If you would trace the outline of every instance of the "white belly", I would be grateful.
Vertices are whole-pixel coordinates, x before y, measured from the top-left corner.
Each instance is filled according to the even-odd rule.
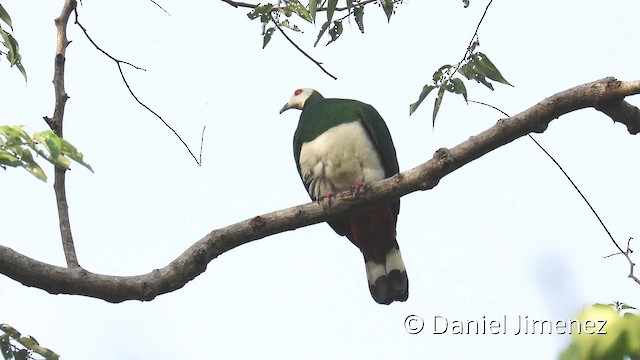
[[[385,172],[378,153],[363,127],[357,120],[350,123],[339,125],[329,130],[310,142],[302,145],[300,154],[299,163],[304,183],[308,184],[309,194],[315,199],[330,192],[339,192],[349,190],[351,186],[359,182],[373,183],[385,178]]]

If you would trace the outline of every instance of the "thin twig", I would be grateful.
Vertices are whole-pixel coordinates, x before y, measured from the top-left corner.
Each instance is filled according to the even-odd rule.
[[[60,137],[63,138],[63,124],[65,105],[69,97],[66,92],[64,80],[66,55],[66,49],[70,42],[67,38],[67,27],[70,14],[76,8],[77,4],[75,0],[66,0],[63,6],[60,16],[54,20],[57,32],[57,40],[56,53],[54,63],[54,76],[53,80],[55,99],[54,113],[52,117],[44,117],[44,119],[52,130]],[[66,194],[65,179],[66,169],[62,168],[56,166],[54,170],[54,189],[59,221],[59,226],[63,248],[67,265],[70,268],[76,268],[80,267],[76,253],[72,235]]]
[[[199,158],[199,163],[202,164],[202,158],[203,146],[204,136],[206,128],[206,125],[204,125],[202,130],[201,137],[200,149]]]
[[[145,69],[137,66],[125,61],[116,58],[104,50],[91,38],[86,29],[78,20],[78,14],[77,9],[74,10],[75,18],[75,24],[78,25],[92,45],[110,59],[115,62],[121,77],[127,89],[136,102],[161,121],[179,140],[187,150],[196,163],[201,166],[202,153],[199,154],[200,161],[186,143],[173,127],[168,124],[163,118],[162,116],[157,113],[139,99],[130,86],[123,72],[122,65],[123,64],[130,66],[137,70],[147,71]],[[202,142],[201,144],[201,150],[202,148]]]
[[[473,35],[470,41],[466,51],[462,59],[458,62],[453,71],[449,74],[447,82],[449,82],[452,78],[458,71],[464,61],[468,59],[475,49],[478,44],[478,35],[479,29],[493,1],[494,0],[490,0],[485,8],[482,16],[477,25]]]
[[[171,16],[171,14],[160,5],[160,4],[153,0],[149,0],[169,16]]]
[[[582,198],[607,234],[610,239],[619,252],[602,257],[607,258],[616,255],[621,254],[625,256],[630,265],[630,272],[628,277],[640,284],[640,279],[634,275],[634,268],[635,264],[632,260],[629,255],[633,251],[629,248],[632,238],[629,238],[627,246],[627,251],[623,250],[614,238],[601,218],[582,192],[563,168],[555,158],[539,143],[529,134],[526,135],[550,158],[567,179]],[[468,102],[487,106],[496,110],[508,117],[510,117],[507,113],[492,105],[474,100],[468,100]]]
[[[284,31],[270,13],[269,12],[269,16],[276,27],[289,42],[299,51],[310,60],[316,64],[323,72],[335,80],[337,80],[337,77],[336,77],[330,73],[323,67],[321,62],[319,62],[309,55],[296,44]]]

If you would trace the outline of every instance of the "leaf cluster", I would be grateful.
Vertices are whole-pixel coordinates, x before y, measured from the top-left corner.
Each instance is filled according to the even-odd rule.
[[[35,160],[34,155],[40,156],[57,167],[64,169],[68,169],[72,160],[84,166],[88,169],[93,172],[92,167],[83,160],[83,154],[78,151],[75,147],[66,140],[58,136],[51,130],[47,130],[40,132],[36,132],[30,137],[24,130],[22,126],[17,125],[11,126],[3,124],[0,128],[0,167],[6,170],[7,167],[21,167],[37,178],[46,182],[47,177],[40,165]]]
[[[301,32],[300,28],[289,20],[294,15],[310,24],[318,24],[319,19],[317,16],[318,12],[326,12],[326,20],[323,20],[317,35],[314,47],[319,43],[325,34],[329,35],[328,45],[337,40],[344,33],[343,21],[353,19],[357,25],[360,32],[364,33],[364,7],[369,4],[378,3],[383,9],[388,21],[394,13],[396,4],[400,4],[404,0],[345,0],[344,6],[339,7],[339,0],[327,0],[323,1],[309,0],[307,5],[302,4],[299,0],[280,0],[277,5],[269,3],[257,6],[246,15],[252,20],[259,19],[262,25],[263,49],[269,43],[277,27],[284,28],[297,32]],[[345,11],[347,15],[337,18],[333,17],[336,13]],[[282,20],[282,16],[287,18]]]
[[[584,323],[588,320],[597,321],[607,321],[603,329],[607,334],[592,333],[572,331],[572,342],[566,350],[561,353],[559,360],[589,360],[640,359],[640,316],[635,307],[622,303],[613,303],[611,304],[596,304],[582,311],[578,315],[579,322]]]
[[[30,354],[36,353],[42,356],[47,360],[59,360],[59,355],[49,349],[42,347],[34,337],[30,336],[22,336],[21,333],[14,328],[6,324],[0,324],[0,328],[5,334],[0,335],[0,352],[2,355],[4,360],[22,360],[33,359]]]
[[[455,66],[447,64],[442,66],[433,73],[433,83],[424,86],[419,96],[417,101],[410,105],[410,114],[413,114],[426,98],[433,90],[438,89],[437,95],[434,104],[432,116],[432,125],[435,125],[435,120],[443,98],[446,92],[462,95],[466,102],[468,99],[467,89],[462,79],[454,76],[458,73],[462,74],[467,80],[473,80],[484,85],[491,90],[495,90],[491,81],[512,86],[503,76],[487,55],[481,52],[475,52],[468,56],[464,62]]]

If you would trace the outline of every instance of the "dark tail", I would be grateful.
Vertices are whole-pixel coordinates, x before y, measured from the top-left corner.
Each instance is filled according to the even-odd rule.
[[[377,208],[364,210],[351,216],[350,222],[352,241],[361,251],[364,257],[369,288],[373,299],[378,303],[387,305],[395,301],[406,301],[408,297],[408,280],[406,271],[395,236],[395,218],[389,205]]]

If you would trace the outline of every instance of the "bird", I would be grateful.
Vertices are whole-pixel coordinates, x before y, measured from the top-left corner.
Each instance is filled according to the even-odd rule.
[[[311,199],[318,202],[326,198],[330,201],[336,193],[351,190],[357,194],[364,186],[392,176],[400,172],[396,152],[387,124],[373,106],[356,100],[331,98],[324,98],[318,91],[308,88],[296,89],[288,101],[280,110],[280,114],[290,109],[302,110],[293,141],[294,159],[301,179]],[[371,296],[377,303],[388,305],[395,301],[403,302],[408,299],[408,278],[396,237],[396,227],[401,201],[397,200],[357,210],[347,216],[326,221],[338,235],[347,237],[362,252]]]

